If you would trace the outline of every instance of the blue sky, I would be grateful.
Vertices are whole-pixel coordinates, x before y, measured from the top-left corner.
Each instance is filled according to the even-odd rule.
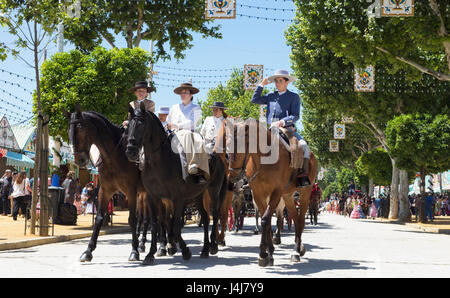
[[[254,6],[281,9],[296,9],[292,1],[274,0],[238,0],[236,19],[226,20],[215,20],[214,23],[221,25],[222,39],[204,39],[198,34],[193,34],[194,39],[192,48],[185,51],[185,60],[157,61],[153,70],[160,72],[154,78],[158,90],[151,95],[156,104],[156,108],[163,106],[170,106],[180,102],[179,96],[173,93],[174,86],[192,78],[193,84],[200,88],[200,93],[195,97],[195,101],[206,98],[208,89],[217,85],[219,81],[226,83],[232,71],[227,70],[234,67],[243,68],[244,64],[264,64],[264,77],[272,74],[275,69],[285,69],[291,72],[289,55],[291,50],[286,44],[284,33],[291,23],[287,22],[250,18],[243,15],[257,16],[263,18],[291,19],[295,16],[293,11],[269,10],[256,9]],[[35,82],[21,77],[34,78],[34,70],[30,68],[22,61],[11,57],[0,63],[0,114],[6,113],[18,118],[9,120],[12,124],[25,119],[30,116],[31,109],[31,93],[35,88]],[[0,28],[0,41],[12,46],[15,38],[8,33],[5,28]],[[51,43],[48,48],[48,58],[57,52],[56,43]],[[28,61],[32,62],[32,52],[27,50],[21,53]],[[146,50],[150,50],[150,42],[144,40],[140,46]],[[117,47],[125,47],[125,41],[122,37],[118,37]],[[72,45],[67,43],[64,48],[65,52],[74,49]],[[297,92],[296,88],[291,85],[288,89]],[[109,45],[105,42],[103,46],[109,49]],[[271,90],[274,85],[268,85]],[[205,71],[213,69],[219,71]],[[6,70],[15,74],[10,74]],[[10,83],[21,85],[11,85]]]

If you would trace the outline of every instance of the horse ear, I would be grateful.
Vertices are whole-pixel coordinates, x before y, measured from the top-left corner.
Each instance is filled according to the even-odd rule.
[[[81,114],[82,112],[80,104],[77,102],[75,105],[75,110],[77,118],[81,118],[82,115]]]
[[[141,101],[140,103],[140,107],[141,111],[145,111],[146,110],[144,101]]]

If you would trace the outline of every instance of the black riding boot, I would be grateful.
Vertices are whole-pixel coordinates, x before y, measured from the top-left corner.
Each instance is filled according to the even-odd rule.
[[[300,187],[306,187],[311,185],[311,183],[308,176],[309,174],[309,160],[308,158],[304,158],[303,161],[303,165],[301,170],[300,175],[298,179],[298,184],[296,184]]]

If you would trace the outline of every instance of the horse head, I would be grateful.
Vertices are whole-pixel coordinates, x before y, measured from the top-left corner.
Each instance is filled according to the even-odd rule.
[[[139,153],[140,149],[143,145],[144,134],[147,130],[145,129],[146,123],[145,110],[145,106],[142,101],[141,104],[135,109],[130,105],[128,106],[130,118],[128,124],[128,132],[126,150],[126,156],[130,162],[137,162],[139,159]]]
[[[77,103],[75,107],[75,112],[72,113],[66,112],[65,113],[69,121],[69,126],[68,131],[70,143],[73,145],[73,151],[75,162],[79,167],[85,167],[89,162],[89,152],[92,141],[88,132],[91,128],[89,126],[83,118],[83,113],[82,113],[80,105]]]

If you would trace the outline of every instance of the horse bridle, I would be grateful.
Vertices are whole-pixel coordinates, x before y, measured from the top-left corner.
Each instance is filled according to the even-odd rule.
[[[245,153],[244,162],[243,161],[243,166],[239,168],[233,168],[229,167],[229,171],[234,171],[232,172],[240,171],[238,175],[239,179],[240,178],[247,174],[245,174],[246,169],[250,154],[249,153]],[[258,175],[260,171],[261,165],[260,165],[255,173],[251,177],[247,179],[248,183],[249,183],[255,179]]]

